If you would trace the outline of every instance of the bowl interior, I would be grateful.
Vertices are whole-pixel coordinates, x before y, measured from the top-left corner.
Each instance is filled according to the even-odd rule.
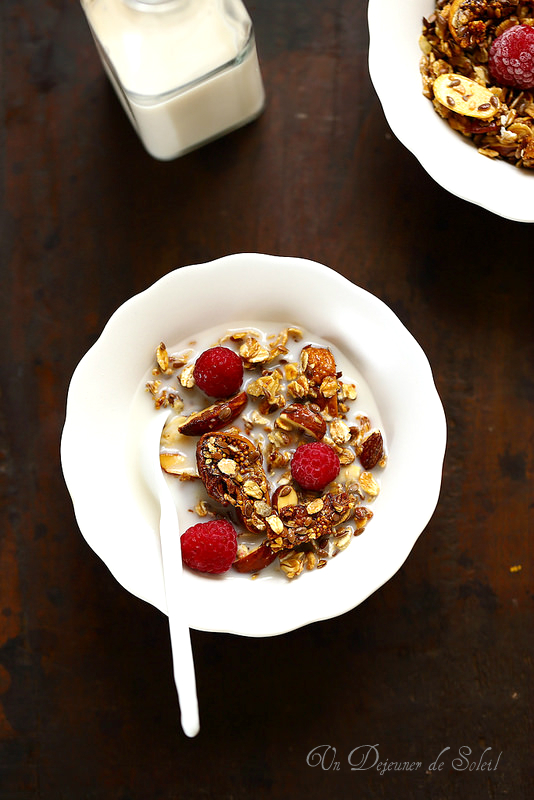
[[[518,169],[502,161],[492,160],[479,154],[474,144],[454,131],[436,114],[430,101],[423,96],[419,64],[421,53],[418,42],[421,34],[423,17],[431,14],[435,6],[434,0],[412,0],[408,3],[402,3],[397,0],[370,0],[368,10],[370,40],[369,57],[370,75],[390,127],[399,140],[411,151],[430,175],[444,188],[461,198],[474,203],[505,218],[525,222],[534,222],[534,175],[531,170]]]
[[[165,611],[165,600],[157,528],[157,508],[146,488],[135,455],[140,432],[154,410],[146,392],[140,403],[140,387],[153,362],[155,346],[161,341],[171,343],[218,324],[225,328],[237,321],[257,319],[303,326],[337,347],[353,364],[372,392],[385,431],[389,462],[381,477],[382,492],[373,505],[374,517],[365,532],[323,570],[305,573],[293,582],[271,571],[255,579],[232,572],[220,578],[185,572],[191,602],[187,611],[191,628],[259,636],[281,633],[308,623],[341,614],[359,604],[399,569],[433,513],[439,494],[446,433],[443,409],[436,391],[428,361],[416,341],[385,304],[328,268],[307,260],[254,254],[240,254],[209,263],[175,270],[121,306],[108,323],[98,341],[79,363],[70,384],[62,443],[63,470],[81,532],[125,589]],[[411,504],[409,517],[403,517],[407,497],[414,497],[413,476],[417,475],[417,500]]]

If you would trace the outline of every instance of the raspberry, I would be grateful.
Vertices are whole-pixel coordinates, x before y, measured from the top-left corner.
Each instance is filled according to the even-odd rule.
[[[237,549],[237,538],[235,529],[228,520],[217,519],[206,522],[195,524],[184,532],[181,536],[182,559],[184,564],[192,569],[203,572],[218,574],[228,571],[236,557]]]
[[[492,77],[502,85],[525,89],[534,88],[534,28],[527,25],[515,25],[505,31],[492,42],[489,55],[489,70]]]
[[[229,397],[239,391],[243,378],[243,364],[239,355],[227,347],[217,346],[203,352],[196,361],[193,374],[196,385],[209,396],[218,397]]]
[[[336,478],[340,470],[340,461],[332,447],[322,442],[314,442],[300,445],[296,450],[291,460],[291,473],[293,477],[304,489],[315,490],[321,490],[329,483]]]

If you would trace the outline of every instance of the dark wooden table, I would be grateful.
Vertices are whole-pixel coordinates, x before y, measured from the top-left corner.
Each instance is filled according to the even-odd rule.
[[[0,799],[99,800],[298,798],[511,798],[532,798],[532,411],[533,383],[532,226],[507,221],[452,196],[435,184],[390,132],[368,76],[366,2],[354,0],[250,0],[269,104],[256,123],[172,163],[160,163],[146,155],[105,79],[79,5],[75,0],[29,0],[1,5],[2,76],[1,395]],[[193,631],[202,718],[201,735],[189,741],[179,729],[166,620],[159,612],[123,591],[80,536],[60,470],[59,447],[68,384],[74,368],[118,305],[174,268],[244,250],[302,256],[325,263],[387,302],[426,350],[446,410],[449,434],[441,499],[434,516],[403,568],[379,591],[349,614],[278,637],[260,640]],[[383,769],[370,750],[367,769],[351,770],[363,746],[376,746]],[[417,501],[417,478],[413,490],[401,514]],[[406,761],[415,765],[411,771],[394,769]]]

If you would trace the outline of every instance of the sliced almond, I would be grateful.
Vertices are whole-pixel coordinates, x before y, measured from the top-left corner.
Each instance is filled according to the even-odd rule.
[[[294,488],[288,485],[284,485],[277,488],[273,495],[272,500],[273,507],[278,511],[287,506],[296,505],[298,502],[298,497]]]
[[[162,468],[166,473],[174,475],[191,474],[195,473],[191,467],[186,456],[180,453],[160,453],[160,463]]]
[[[180,429],[186,418],[183,416],[178,415],[171,418],[165,425],[162,432],[161,441],[161,446],[167,450],[178,450],[183,447],[187,439],[183,437]]]
[[[461,115],[484,120],[491,119],[499,110],[499,104],[495,100],[495,96],[490,90],[463,76],[452,73],[446,73],[435,79],[433,89],[436,100],[450,110]]]

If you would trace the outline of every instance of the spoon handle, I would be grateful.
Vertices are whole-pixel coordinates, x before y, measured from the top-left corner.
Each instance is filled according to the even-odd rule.
[[[179,528],[177,524],[177,511],[171,495],[167,492],[162,492],[161,500],[160,535],[165,586],[172,652],[174,677],[180,705],[182,727],[186,736],[193,737],[198,734],[200,726],[195,672],[190,632],[184,612],[186,605],[183,589],[183,572]]]

